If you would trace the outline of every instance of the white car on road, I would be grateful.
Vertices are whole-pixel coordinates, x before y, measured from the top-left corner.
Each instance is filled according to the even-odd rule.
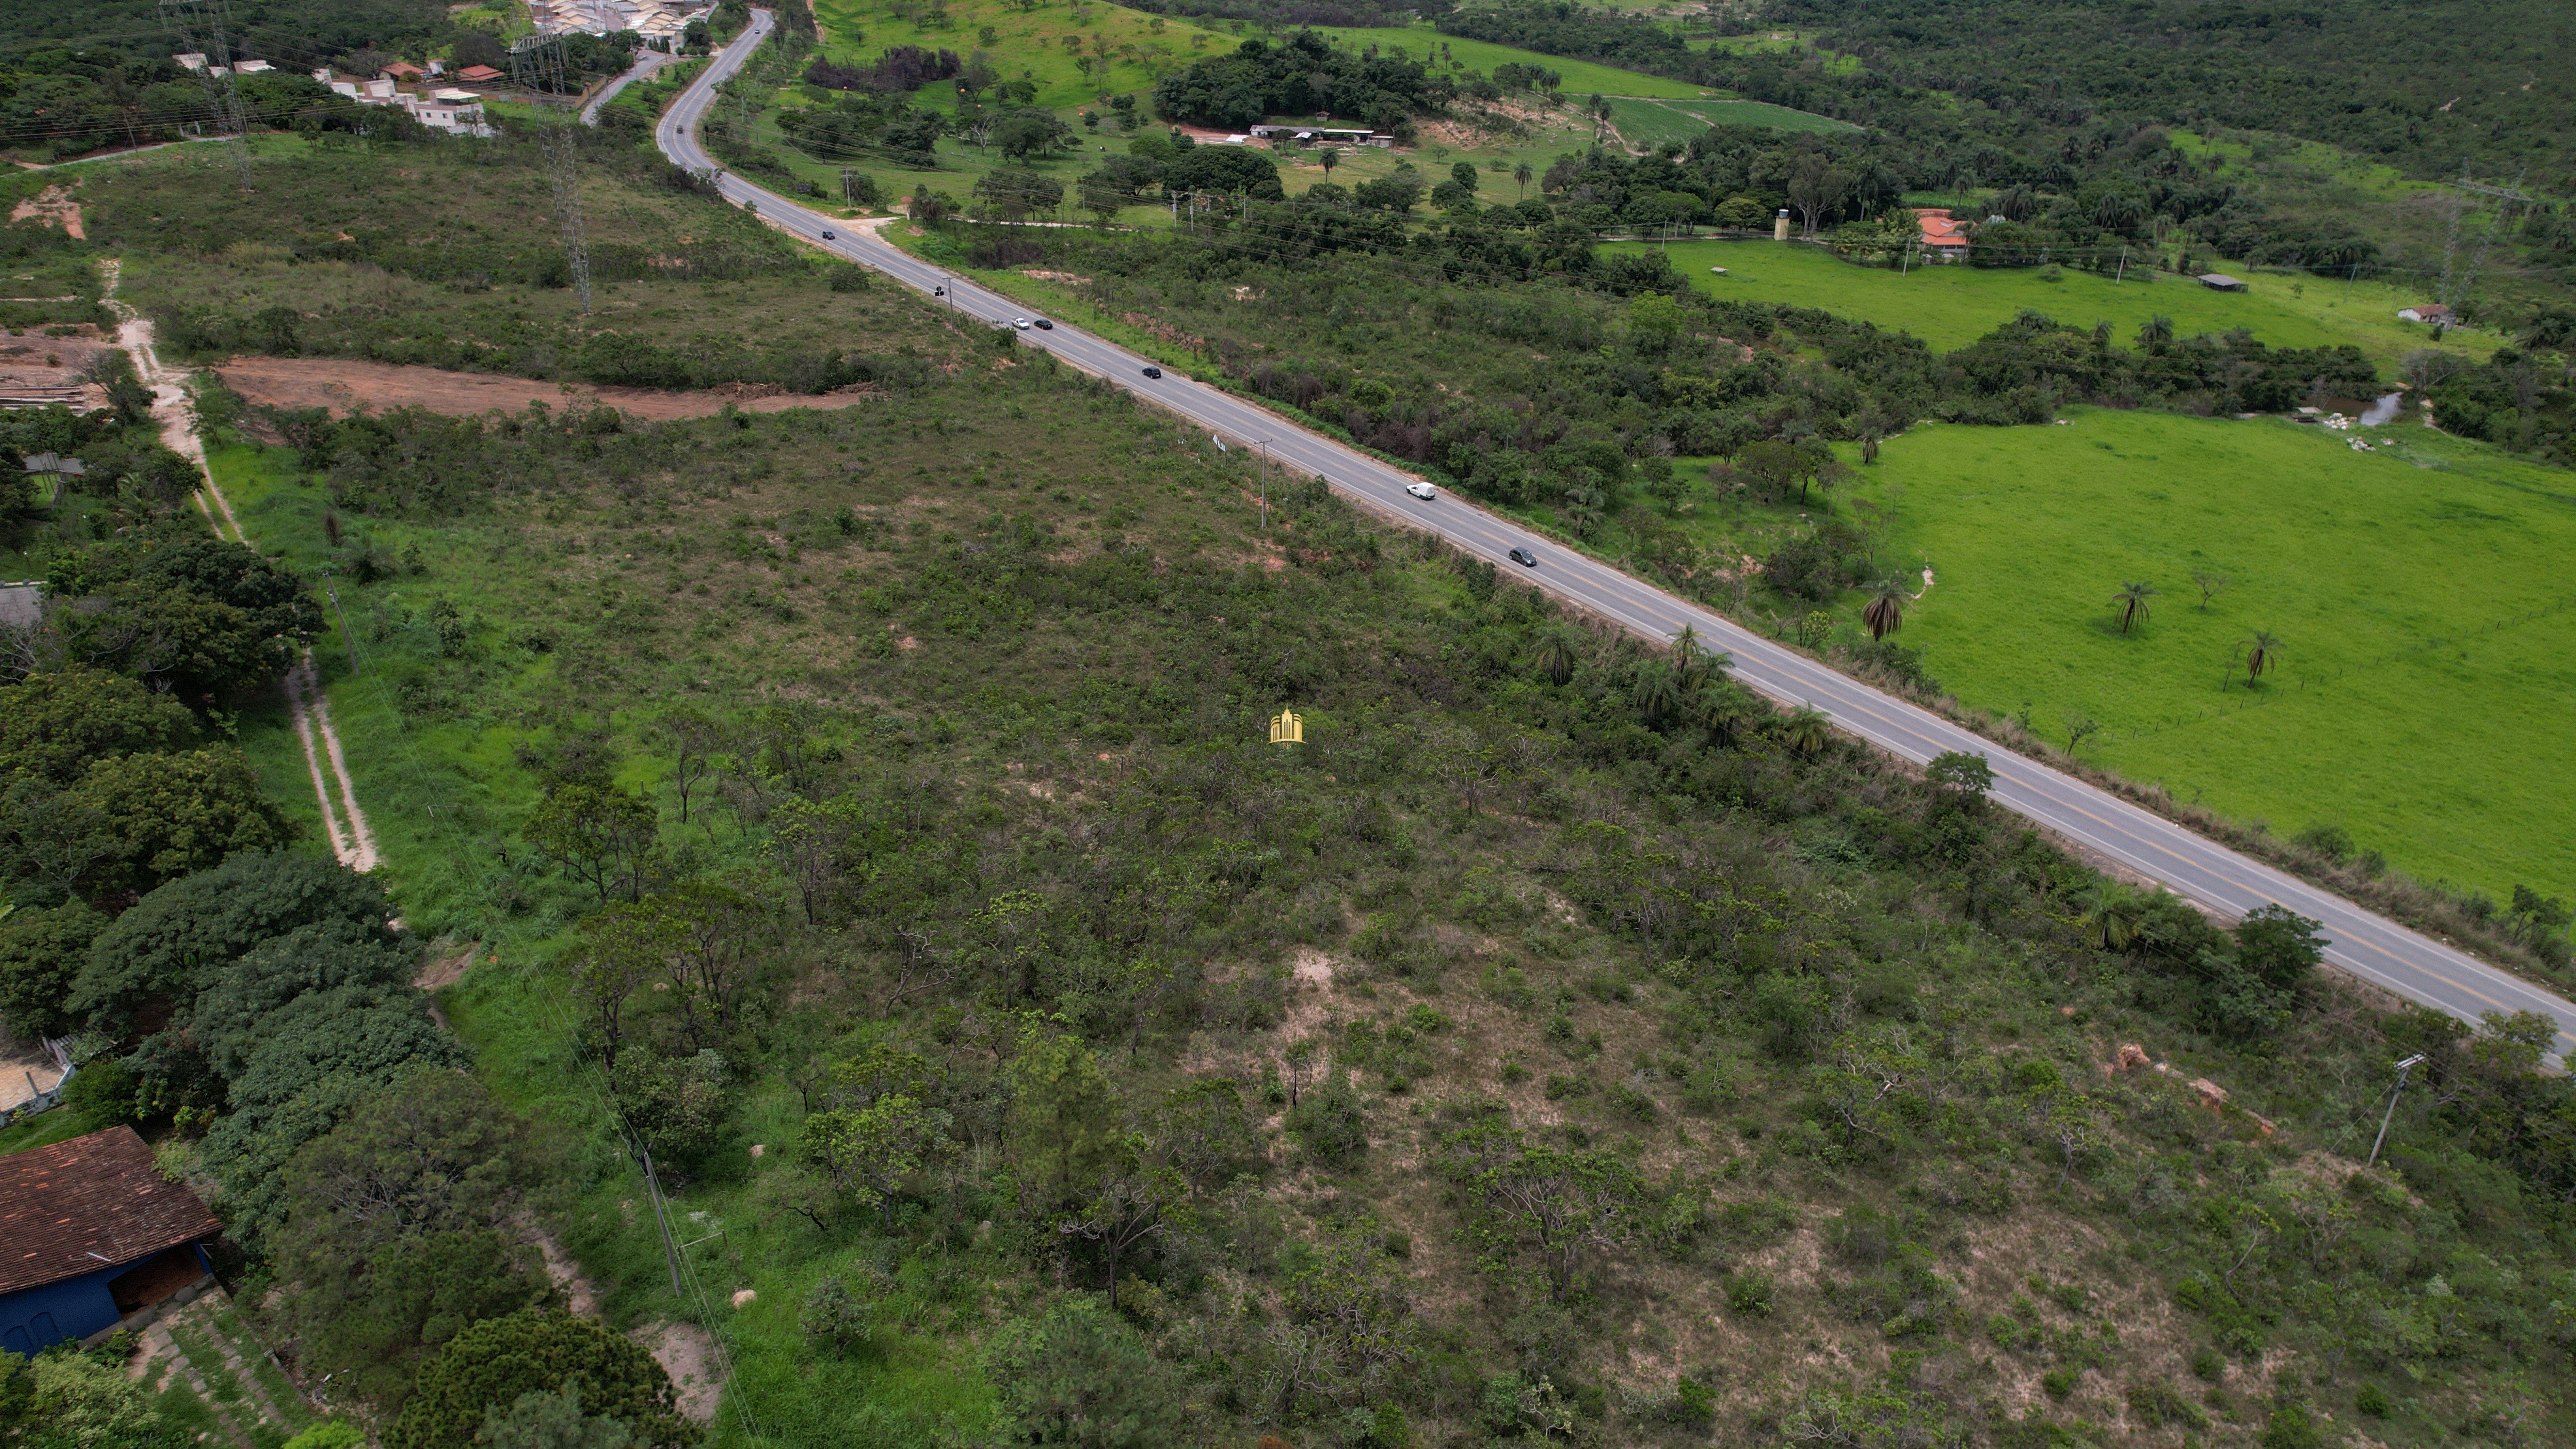
[[[1418,481],[1407,484],[1404,491],[1414,498],[1423,501],[1434,501],[1437,496],[1436,488],[1427,483]]]

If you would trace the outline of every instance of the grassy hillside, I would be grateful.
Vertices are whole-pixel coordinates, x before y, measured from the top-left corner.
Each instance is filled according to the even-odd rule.
[[[1697,98],[1710,93],[1689,83],[1483,41],[1443,35],[1428,25],[1409,27],[1316,27],[1324,32],[1357,48],[1373,47],[1489,73],[1497,65],[1515,63],[1554,71],[1562,78],[1562,90],[1573,95],[1602,94],[1607,96]]]
[[[2517,882],[2555,892],[2576,876],[2565,823],[2576,816],[2576,777],[2553,752],[2522,749],[2522,722],[2575,708],[2576,598],[2553,561],[2576,545],[2576,491],[2568,475],[2410,427],[2377,431],[2382,450],[2364,455],[2325,429],[2085,410],[2063,427],[2002,431],[1926,426],[1890,443],[1860,490],[1891,519],[1882,553],[1893,565],[1933,567],[1938,583],[1909,611],[1902,641],[1925,650],[1924,666],[1965,701],[2004,714],[2027,708],[2041,735],[2062,738],[2072,716],[2101,722],[2087,756],[2241,819],[2266,819],[2284,835],[2317,822],[2338,825],[2400,869],[2507,897]],[[2109,598],[2130,578],[2160,587],[2151,622],[2125,637],[2110,625]],[[2255,629],[2282,639],[2281,666],[2248,691],[2241,659]],[[2205,610],[2190,576],[2201,569],[2229,580]]]
[[[1688,143],[1713,125],[1756,127],[1788,131],[1836,132],[1856,130],[1851,124],[1762,102],[1746,100],[1665,100],[1621,98],[1611,101],[1611,119],[1621,138],[1634,147],[1651,150],[1670,142]]]
[[[1891,269],[1844,262],[1821,248],[1757,242],[1676,242],[1660,247],[1676,268],[1712,297],[1776,302],[1833,311],[1915,334],[1939,349],[1963,347],[2028,309],[2063,322],[2084,326],[2107,320],[2124,339],[2155,316],[2168,317],[2179,335],[2247,328],[2257,339],[2276,347],[2358,346],[2388,369],[2407,351],[2431,345],[2427,328],[2398,320],[2396,310],[2425,300],[2417,291],[2366,280],[2349,286],[2313,277],[2257,276],[2246,293],[2219,293],[2175,274],[2131,272],[2123,281],[2066,268],[2052,281],[2037,268],[1991,268],[1953,265]],[[2494,335],[2462,331],[2447,335],[2445,345],[2483,358],[2499,344]]]
[[[827,58],[862,65],[894,46],[906,44],[967,54],[982,49],[1003,79],[1035,82],[1037,104],[1057,111],[1093,106],[1103,94],[1134,93],[1142,100],[1160,77],[1206,54],[1221,53],[1238,43],[1233,35],[1180,20],[1083,0],[1024,6],[994,0],[962,0],[933,7],[873,0],[816,0],[814,10]],[[918,93],[917,100],[928,107],[954,104],[946,86],[930,85]],[[1098,70],[1077,66],[1076,59],[1105,59]]]
[[[2310,1237],[2217,1281],[2253,1241],[2209,1214],[2294,1214],[2366,1144],[2382,1037],[2326,1012],[2274,1043],[2277,1067],[2206,1033],[2162,978],[2086,953],[2051,909],[2010,889],[1987,929],[1953,916],[1935,849],[2072,889],[2068,868],[1859,756],[1750,731],[1732,748],[1641,720],[1628,703],[1655,657],[1576,634],[1573,682],[1559,691],[1526,663],[1552,611],[1303,493],[1260,536],[1243,471],[1120,399],[1022,365],[869,414],[675,425],[602,438],[589,458],[524,431],[491,499],[434,517],[366,516],[370,545],[417,555],[419,572],[342,592],[366,630],[360,675],[331,685],[409,912],[489,956],[444,1001],[507,1099],[597,1133],[554,955],[597,901],[512,838],[555,774],[592,760],[664,816],[662,878],[737,879],[781,913],[717,1100],[657,1129],[694,1247],[689,1315],[720,1333],[736,1364],[718,1444],[914,1443],[990,1433],[1058,1380],[1145,1418],[1144,1442],[1467,1443],[1564,1427],[1605,1443],[1699,1442],[1720,1424],[1768,1442],[1856,1412],[1986,1438],[2092,1423],[2124,1442],[2161,1445],[2192,1424],[2222,1443],[2383,1405],[2379,1434],[2406,1443],[2482,1400],[2484,1344],[2417,1386],[2401,1350],[2337,1351],[2405,1298],[2364,1290],[2340,1249]],[[1122,1260],[1120,1312],[1100,1317],[1109,1264],[1030,1204],[1032,1076],[1059,1030],[1098,1050],[1099,1085],[1065,1109],[1134,1120],[1155,1152],[1178,1141],[1166,1101],[1244,1104],[1177,1219]],[[832,1195],[793,1152],[824,1103],[796,1087],[878,1043],[924,1051],[959,1145],[878,1209]],[[672,1312],[656,1243],[611,1149],[592,1138],[561,1230],[618,1315]],[[1603,1176],[1596,1244],[1559,1261],[1514,1211],[1511,1183],[1559,1165]],[[2106,1080],[2094,1064],[2133,1038],[2280,1125],[2200,1112],[2160,1077]],[[681,824],[665,724],[694,708],[720,723],[726,759]],[[332,555],[306,501],[335,487],[284,485],[251,504],[254,530],[303,560]],[[2398,1158],[2436,1202],[2483,1202],[2415,1125]],[[811,798],[849,814],[843,845],[803,867],[788,831]],[[1302,1329],[1333,1354],[1357,1330],[1379,1346],[1295,1387],[1280,1377]],[[681,1060],[680,1016],[654,1003],[629,1022],[628,1058]],[[2361,1176],[2362,1221],[2411,1245],[2432,1220]],[[1306,710],[1305,751],[1261,743],[1274,699]],[[1637,890],[1678,892],[1709,925],[1670,921]],[[233,451],[227,477],[294,470],[290,459]],[[2331,1282],[2352,1306],[2321,1316],[2300,1285]],[[2518,1304],[2504,1279],[2467,1279],[2477,1303]],[[2475,1239],[2539,1283],[2544,1261]],[[431,626],[444,599],[462,611],[461,642]],[[1018,1003],[1060,1012],[1050,1025],[1014,1026]]]
[[[1275,479],[1265,528],[1249,462],[1016,344],[885,288],[855,296],[782,264],[730,314],[738,282],[664,284],[676,346],[756,355],[801,312],[867,331],[843,346],[920,361],[862,407],[645,425],[584,409],[478,419],[238,417],[216,428],[215,468],[256,544],[333,581],[336,629],[314,651],[398,910],[458,978],[439,1000],[548,1176],[526,1201],[622,1329],[668,1319],[702,1326],[731,1375],[710,1444],[1504,1445],[1509,1444],[2306,1445],[2357,1429],[2388,1446],[2565,1437],[2566,1145],[2546,1129],[2570,1100],[2508,1023],[2482,1036],[2362,1001],[2314,974],[2294,922],[2229,935],[2106,883],[1983,803],[1755,706],[1697,662],[1598,631],[1488,569]],[[252,265],[200,227],[117,233],[132,274],[218,278],[230,315],[300,308],[309,266],[404,291],[406,335],[475,336],[508,306],[559,325],[535,224],[490,232],[487,279],[432,285],[432,252]],[[722,237],[731,212],[643,175],[600,179],[683,238]],[[307,148],[265,156],[255,195],[336,194],[364,158]],[[623,1125],[655,1154],[688,1278],[677,1295]],[[2364,1169],[2391,1058],[2428,1053],[2380,1166]],[[273,713],[248,712],[239,734],[289,799],[301,752]],[[1305,715],[1304,746],[1271,746],[1263,721],[1285,705]],[[408,156],[430,191],[457,184],[441,149]],[[155,183],[94,179],[112,213]],[[2148,924],[2125,948],[2102,949],[2107,919]],[[476,172],[506,205],[525,171]]]

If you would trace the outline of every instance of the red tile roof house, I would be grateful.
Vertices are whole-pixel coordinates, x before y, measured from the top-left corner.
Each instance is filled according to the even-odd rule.
[[[1926,260],[1954,261],[1965,260],[1969,254],[1970,244],[1962,229],[1962,224],[1953,220],[1947,208],[1927,208],[1916,211],[1921,233],[1920,242]]]
[[[220,1225],[193,1192],[160,1176],[150,1149],[130,1127],[120,1127],[0,1157],[0,1347],[27,1356],[59,1342],[96,1339],[171,1300],[192,1301],[212,1283],[210,1265],[200,1244],[220,1233]]]
[[[488,66],[477,65],[467,67],[457,73],[456,79],[466,86],[490,85],[503,79],[503,72]]]

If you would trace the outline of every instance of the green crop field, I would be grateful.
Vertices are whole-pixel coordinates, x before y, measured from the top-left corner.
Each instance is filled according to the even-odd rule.
[[[1400,51],[1410,57],[1441,63],[1454,62],[1467,69],[1490,72],[1495,66],[1508,63],[1536,66],[1558,73],[1565,93],[1641,97],[1699,98],[1712,94],[1709,90],[1684,82],[1582,61],[1473,40],[1445,36],[1427,26],[1407,28],[1315,27],[1355,48],[1375,44],[1384,52]]]
[[[1929,563],[1937,582],[1908,612],[1899,641],[1926,649],[1925,667],[1968,704],[2010,714],[2027,704],[2037,732],[2063,742],[2071,715],[2103,724],[2085,757],[2241,819],[2264,819],[2283,832],[2333,822],[2410,874],[2503,893],[2519,882],[2562,893],[2576,878],[2576,760],[2540,741],[2576,707],[2576,595],[2563,562],[2576,548],[2576,478],[2414,427],[2378,430],[2388,449],[2358,454],[2340,434],[2298,425],[2081,409],[2062,427],[1992,429],[1925,425],[1889,443],[1862,488],[1892,519],[1881,558],[1909,571]],[[2110,596],[2136,578],[2162,589],[2149,622],[2125,638],[2112,624]],[[2281,666],[2249,692],[2241,659],[2255,629],[2281,639]],[[2223,571],[2231,582],[2202,610],[2193,570]]]
[[[1711,295],[1824,309],[1913,333],[1940,350],[1964,346],[2028,308],[2078,326],[2108,319],[2124,341],[2153,316],[2169,317],[2180,335],[2223,332],[2241,326],[2267,345],[2289,347],[2356,344],[2385,369],[2407,351],[2431,344],[2426,329],[2397,319],[2397,309],[2422,299],[2413,292],[2367,281],[2350,286],[2311,278],[2257,276],[2246,294],[2219,293],[2168,273],[2150,275],[2133,269],[2124,283],[2068,268],[2053,282],[2035,268],[1998,269],[1952,265],[1896,270],[1844,262],[1818,247],[1774,243],[1703,241],[1670,245],[1673,265]],[[2443,345],[2483,359],[2501,344],[2494,337],[2463,331],[2447,334]]]

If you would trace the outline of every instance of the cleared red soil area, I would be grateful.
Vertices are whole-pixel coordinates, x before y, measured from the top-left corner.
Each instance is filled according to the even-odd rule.
[[[605,405],[643,421],[661,421],[713,415],[729,403],[746,412],[775,412],[798,408],[832,409],[856,405],[885,395],[874,388],[856,387],[819,395],[790,394],[750,384],[699,392],[534,381],[522,378],[332,358],[240,357],[215,369],[229,387],[251,402],[286,408],[326,407],[336,414],[417,406],[446,415],[471,416],[493,411],[516,413],[539,401],[554,410]]]

